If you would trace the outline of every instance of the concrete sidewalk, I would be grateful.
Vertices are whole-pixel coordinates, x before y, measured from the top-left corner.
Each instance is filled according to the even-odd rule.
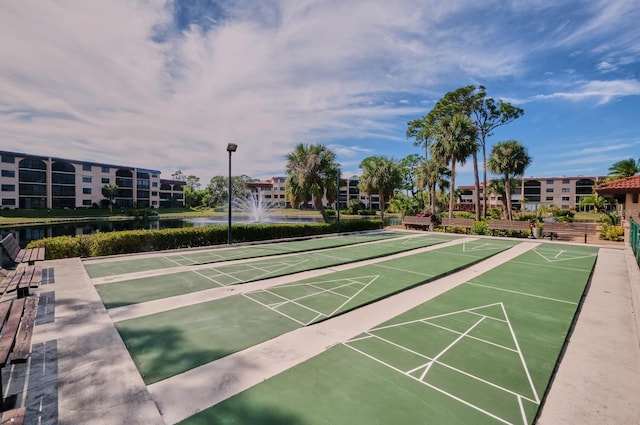
[[[157,406],[183,404],[199,395],[197,391],[161,393],[162,382],[150,386],[151,392],[144,384],[82,264],[79,259],[46,261],[45,267],[55,267],[55,284],[42,286],[39,291],[47,294],[50,308],[55,308],[54,321],[36,326],[33,339],[34,355],[30,362],[31,368],[42,368],[41,382],[34,381],[25,385],[29,392],[41,391],[40,402],[28,405],[27,424],[97,425],[102,424],[169,424],[184,416],[185,412],[164,411],[162,416]],[[637,424],[640,417],[640,405],[637,401],[640,393],[640,348],[638,328],[640,272],[628,250],[601,248],[591,284],[569,344],[545,403],[538,423],[545,425],[558,424]],[[349,334],[349,322],[359,322],[362,308],[324,323],[334,325],[330,332]],[[477,272],[491,266],[491,259],[424,287],[447,288],[446,279],[465,279],[466,274]],[[410,301],[399,294],[386,300],[396,306],[397,314],[411,307]],[[223,387],[229,385],[232,393],[242,390],[242,385],[227,381],[218,383]],[[315,333],[320,331],[313,326],[299,331]],[[525,241],[519,249],[533,245]],[[186,380],[174,389],[186,386]],[[294,356],[294,353],[279,353]],[[247,373],[240,368],[238,373]]]

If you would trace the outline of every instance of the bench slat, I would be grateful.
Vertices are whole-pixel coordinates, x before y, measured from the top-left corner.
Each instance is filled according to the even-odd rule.
[[[22,313],[24,307],[25,299],[23,298],[14,300],[11,305],[11,308],[8,319],[2,328],[2,333],[0,336],[0,367],[4,367],[6,365],[11,349],[13,348],[15,336],[18,330]]]
[[[24,311],[18,332],[15,338],[15,345],[12,352],[11,361],[13,363],[25,362],[28,358],[31,350],[31,342],[37,311],[39,295],[26,297],[25,300]]]
[[[2,424],[11,425],[22,425],[24,422],[26,414],[26,407],[21,407],[15,409],[9,410],[2,413],[2,417],[1,422]]]

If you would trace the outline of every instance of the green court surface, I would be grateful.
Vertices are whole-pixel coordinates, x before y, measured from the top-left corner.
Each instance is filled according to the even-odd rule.
[[[272,243],[255,246],[239,247],[217,247],[206,250],[192,252],[174,253],[165,255],[159,254],[149,258],[138,258],[132,257],[116,261],[88,263],[83,264],[90,278],[96,278],[144,271],[210,263],[277,255],[343,246],[368,242],[401,236],[406,234],[390,232],[372,232],[370,233],[309,239],[297,241]]]
[[[594,266],[597,248],[555,245],[542,245],[507,262],[476,278],[453,289],[303,363],[185,420],[183,424],[272,424],[276,423],[317,424],[490,424],[533,424]]]
[[[514,241],[485,239],[468,242],[373,264],[250,293],[225,298],[116,323],[117,328],[146,383],[152,383],[259,343],[296,328],[317,322],[435,279],[470,265],[513,246]]]
[[[244,283],[353,262],[380,257],[454,240],[455,236],[439,234],[428,235],[410,238],[395,238],[364,246],[359,244],[330,249],[318,250],[280,258],[273,258],[231,265],[221,265],[209,268],[174,273],[96,285],[97,290],[107,308],[118,307],[224,286]]]

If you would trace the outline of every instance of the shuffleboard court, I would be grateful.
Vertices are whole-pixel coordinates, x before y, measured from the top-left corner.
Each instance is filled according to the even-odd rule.
[[[215,360],[299,327],[325,319],[435,279],[478,262],[513,246],[513,240],[487,240],[474,241],[406,256],[298,282],[294,285],[275,286],[268,291],[259,291],[225,298],[120,322],[116,326],[144,380],[149,384]]]
[[[357,244],[402,236],[402,233],[394,232],[373,232],[362,234],[318,238],[287,242],[279,242],[255,246],[241,247],[213,247],[208,250],[186,252],[179,254],[155,255],[151,257],[141,258],[132,257],[124,259],[99,262],[86,262],[84,266],[89,276],[95,278],[125,274],[144,271],[235,260],[293,253]]]
[[[402,423],[439,424],[533,424],[595,264],[598,249],[555,244],[539,246],[443,294],[274,377],[181,422],[188,425],[247,423],[260,425],[273,423],[336,424],[379,424]]]
[[[408,238],[395,238],[364,246],[359,244],[307,252],[300,254],[230,265],[222,265],[190,271],[186,271],[96,285],[97,290],[107,308],[113,308],[185,294],[212,288],[245,283],[321,268],[386,256],[453,240],[459,237],[442,234],[428,234],[430,235]]]

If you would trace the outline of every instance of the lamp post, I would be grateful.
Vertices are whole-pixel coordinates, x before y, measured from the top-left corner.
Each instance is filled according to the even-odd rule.
[[[231,162],[232,152],[236,152],[237,148],[237,144],[232,143],[228,143],[227,147],[227,151],[229,154],[229,163],[228,186],[228,245],[232,245],[232,183],[231,166]]]
[[[340,231],[340,169],[338,166],[337,171],[337,191],[336,202],[337,218],[336,225],[337,223],[336,229],[338,234]]]

